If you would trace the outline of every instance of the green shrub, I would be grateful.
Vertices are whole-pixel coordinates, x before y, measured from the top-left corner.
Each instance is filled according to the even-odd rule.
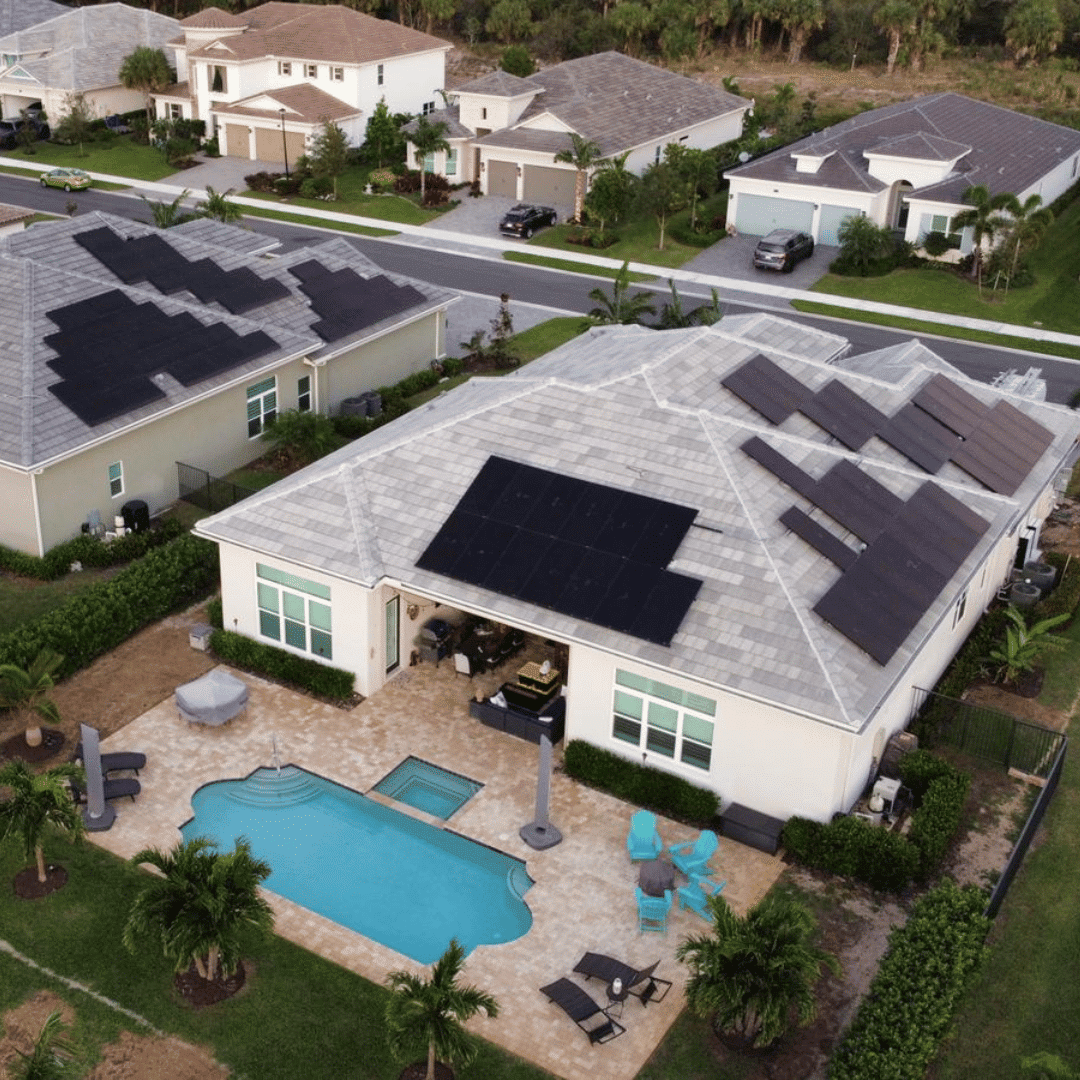
[[[354,677],[352,673],[317,662],[262,643],[242,635],[221,629],[215,631],[211,637],[211,648],[220,659],[247,670],[276,679],[318,696],[335,700],[346,700],[352,696],[354,689]]]
[[[1077,607],[1080,603],[1080,561],[1060,553],[1046,553],[1042,560],[1058,570],[1058,584],[1051,594],[1036,606],[1032,614],[1032,621],[1034,622],[1064,614],[1075,615]]]
[[[926,235],[923,246],[928,255],[937,258],[943,255],[951,246],[948,238],[945,233],[938,231],[932,231]]]
[[[914,814],[908,836],[909,843],[918,851],[917,878],[922,881],[927,881],[940,864],[959,827],[970,784],[970,777],[953,769],[950,775],[943,775],[933,780],[927,789],[922,805]]]
[[[218,596],[207,603],[207,617],[210,625],[216,629],[222,629],[224,625],[223,620],[223,606],[222,601]]]
[[[65,661],[58,674],[61,679],[84,667],[104,653],[117,646],[143,626],[197,600],[217,586],[219,573],[217,545],[186,534],[166,545],[153,550],[121,571],[113,579],[95,584],[34,621],[0,637],[0,662],[26,668],[44,648],[60,653]]]
[[[917,902],[907,924],[892,933],[888,950],[867,995],[833,1055],[828,1072],[829,1080],[921,1080],[947,1031],[963,993],[986,954],[985,939],[990,924],[983,914],[986,899],[974,885],[961,890],[947,879]]]
[[[920,748],[906,755],[901,759],[898,770],[903,784],[911,791],[915,809],[921,807],[928,790],[932,782],[943,777],[962,775],[947,762],[924,748]]]
[[[464,362],[461,358],[447,357],[442,360],[441,364],[443,375],[447,377],[453,377],[461,373],[464,369]]]
[[[647,766],[643,766],[581,740],[572,740],[566,747],[564,755],[564,770],[573,778],[629,802],[671,816],[705,826],[710,826],[719,809],[718,800],[714,792],[696,786],[668,772]]]

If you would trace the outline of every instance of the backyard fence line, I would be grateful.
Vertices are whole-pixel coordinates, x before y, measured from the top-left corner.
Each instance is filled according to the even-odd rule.
[[[995,918],[1032,842],[1035,833],[1042,821],[1057,788],[1063,768],[1067,750],[1068,740],[1063,738],[1052,763],[1049,773],[997,882],[984,912],[988,918]]]
[[[104,995],[77,981],[62,975],[38,963],[21,953],[5,940],[0,939],[0,950],[17,960],[74,990],[85,993],[101,1003],[117,1011],[150,1030],[157,1037],[168,1037],[166,1032],[158,1029],[147,1019]]]
[[[225,509],[254,494],[254,490],[221,478],[213,477],[204,469],[177,462],[179,498],[210,512],[214,512]]]

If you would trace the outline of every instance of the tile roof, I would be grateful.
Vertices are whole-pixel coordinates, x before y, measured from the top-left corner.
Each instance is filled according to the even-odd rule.
[[[966,188],[983,183],[991,193],[1022,193],[1069,156],[1080,152],[1080,132],[948,91],[865,112],[746,164],[727,171],[726,175],[858,191],[878,191],[887,186],[869,175],[865,152],[900,145],[912,152],[914,144],[901,142],[913,136],[923,136],[930,160],[952,160],[956,144],[972,148],[959,161],[953,173],[941,181],[916,189],[915,196],[959,205]],[[793,153],[832,155],[817,174],[796,172]]]
[[[816,479],[840,463],[880,482],[893,499],[908,499],[929,477],[891,446],[876,437],[854,454],[801,412],[774,426],[720,384],[723,377],[760,352],[814,392],[835,379],[889,417],[938,370],[981,402],[992,403],[1003,396],[963,376],[920,346],[907,353],[908,376],[901,384],[836,367],[848,346],[845,339],[762,314],[728,318],[713,328],[656,332],[634,326],[596,329],[503,379],[472,381],[198,526],[200,533],[371,587],[384,578],[440,600],[759,698],[857,731],[903,678],[926,637],[948,613],[971,574],[1051,479],[1080,433],[1080,417],[1065,409],[1012,399],[1017,408],[1052,432],[1053,443],[1013,496],[992,493],[953,463],[943,465],[932,480],[989,523],[989,529],[886,664],[880,664],[814,612],[815,605],[841,574],[837,567],[779,521],[785,510],[801,504],[854,550],[856,541],[740,449],[754,435]],[[415,567],[418,559],[491,454],[699,510],[669,568],[704,583],[668,648]]]
[[[286,119],[316,123],[326,120],[336,121],[359,115],[362,110],[308,83],[301,83],[296,85],[261,91],[250,98],[228,104],[213,104],[211,111],[220,116],[240,115],[274,119],[275,123],[280,119],[279,106],[286,108]],[[276,104],[267,108],[257,105],[267,98]]]
[[[320,61],[344,64],[365,64],[396,57],[451,47],[451,43],[391,21],[377,18],[339,5],[319,5],[270,1],[235,17],[246,27],[242,33],[223,36],[219,41],[235,59],[248,60],[267,56],[302,61]],[[206,45],[189,49],[188,57],[220,57],[222,53]],[[230,30],[238,23],[227,23]]]
[[[35,25],[69,12],[71,10],[54,0],[0,0],[0,35],[6,35]]]
[[[33,209],[5,204],[0,204],[0,225],[6,225],[33,217],[38,212]]]
[[[530,78],[523,78],[498,69],[456,87],[454,93],[482,94],[509,98],[527,93],[535,93],[543,89],[543,85]]]
[[[390,331],[402,321],[442,308],[455,298],[455,293],[385,273],[392,283],[412,285],[423,297],[409,309],[327,344],[312,329],[320,318],[289,268],[314,258],[330,271],[351,270],[365,279],[384,273],[346,240],[336,237],[281,257],[266,258],[266,240],[237,227],[202,220],[165,231],[96,211],[43,225],[0,239],[0,460],[26,469],[152,417],[253,372],[267,369],[294,356],[331,357],[360,341]],[[58,354],[44,341],[59,328],[48,312],[117,290],[137,304],[151,303],[169,315],[187,312],[203,325],[222,324],[242,337],[261,330],[272,338],[278,349],[186,387],[169,378],[166,398],[89,427],[48,389],[62,380],[47,364]],[[226,271],[248,268],[259,277],[283,284],[288,293],[245,314],[233,315],[215,301],[203,303],[187,290],[165,295],[145,280],[127,286],[74,237],[104,227],[125,238],[159,236],[189,262],[206,259]],[[131,341],[132,351],[139,349],[138,339]]]

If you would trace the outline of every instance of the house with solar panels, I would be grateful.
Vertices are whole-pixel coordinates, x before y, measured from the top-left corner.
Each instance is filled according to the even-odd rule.
[[[277,241],[203,218],[165,231],[99,212],[43,225],[0,239],[0,501],[0,544],[38,555],[96,522],[110,526],[127,501],[142,501],[151,515],[178,497],[178,462],[218,477],[266,453],[262,432],[279,411],[295,409],[332,413],[346,399],[397,381],[445,354],[445,313],[457,294],[385,273],[340,237],[281,256],[271,255]]]
[[[1055,484],[1075,458],[1080,416],[1065,408],[1015,397],[970,380],[917,341],[852,358],[846,339],[766,314],[729,316],[714,327],[657,332],[634,326],[596,328],[504,379],[472,381],[196,527],[220,547],[225,622],[244,634],[355,672],[359,692],[369,696],[397,674],[425,634],[473,617],[560,644],[566,649],[564,733],[711,788],[723,800],[781,820],[796,813],[823,821],[856,802],[891,736],[907,725],[916,687],[931,687],[1018,563],[1037,557],[1041,524],[1055,502]]]

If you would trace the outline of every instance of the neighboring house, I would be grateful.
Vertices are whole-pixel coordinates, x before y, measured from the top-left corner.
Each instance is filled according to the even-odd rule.
[[[596,144],[605,158],[628,154],[626,167],[637,175],[662,156],[664,147],[671,142],[703,150],[740,138],[744,116],[753,104],[726,91],[615,52],[605,52],[560,63],[523,79],[499,70],[457,87],[450,94],[451,104],[432,113],[431,120],[446,122],[450,151],[434,155],[424,166],[458,183],[479,180],[482,193],[559,206],[573,204],[576,171],[572,165],[554,161],[559,152],[572,149],[570,132]],[[410,144],[410,167],[420,167]]]
[[[70,12],[70,8],[53,0],[0,0],[0,38],[4,36]]]
[[[37,555],[78,533],[92,511],[109,524],[127,500],[144,499],[153,513],[178,498],[178,461],[219,476],[265,453],[262,431],[280,409],[310,409],[330,414],[344,398],[397,381],[445,353],[445,310],[455,297],[447,291],[385,274],[342,238],[274,258],[265,254],[277,241],[205,219],[164,231],[97,212],[35,227],[0,242],[0,543]]]
[[[1080,132],[953,93],[941,93],[865,112],[725,173],[730,183],[728,219],[742,233],[759,236],[781,226],[808,232],[821,244],[838,244],[838,229],[847,216],[862,214],[879,224],[902,232],[906,241],[919,244],[931,230],[950,234],[952,218],[965,207],[961,197],[970,186],[985,185],[991,194],[1012,193],[1022,201],[1036,193],[1047,206],[1080,179]],[[957,238],[963,253],[972,250],[970,231]]]
[[[355,672],[359,693],[372,695],[407,661],[428,618],[459,622],[469,612],[567,645],[566,734],[711,787],[723,798],[780,818],[799,813],[822,821],[854,804],[891,736],[907,724],[916,687],[931,687],[1018,562],[1032,559],[1061,474],[1073,459],[1080,417],[1068,409],[1011,397],[968,379],[917,342],[851,359],[847,340],[770,315],[729,316],[713,328],[656,332],[637,327],[596,329],[501,380],[475,380],[195,527],[220,547],[225,625]],[[312,650],[303,610],[306,593],[320,596],[320,632]],[[284,638],[275,609],[284,590],[295,613]]]
[[[29,220],[35,216],[37,211],[33,209],[5,204],[0,204],[0,236],[3,236],[23,231]]]
[[[274,1],[236,15],[210,7],[180,22],[184,37],[172,42],[178,83],[155,96],[158,117],[205,120],[208,136],[217,134],[224,155],[276,162],[295,161],[324,120],[332,120],[345,130],[353,146],[363,143],[367,120],[382,99],[393,114],[431,112],[445,79],[445,57],[451,43],[390,21],[376,18],[342,6],[289,3]]]
[[[66,114],[68,94],[82,92],[94,111],[101,116],[137,109],[145,104],[142,92],[123,88],[118,74],[124,58],[138,47],[162,48],[178,32],[178,20],[120,3],[106,3],[95,6],[61,10],[67,12],[0,38],[0,107],[5,118],[17,116],[22,108],[42,107],[53,125]]]

